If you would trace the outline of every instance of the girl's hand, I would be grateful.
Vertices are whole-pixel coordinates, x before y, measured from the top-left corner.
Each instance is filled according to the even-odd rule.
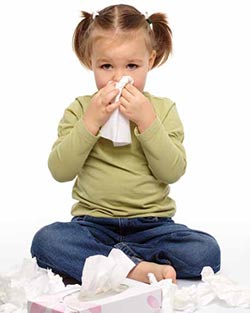
[[[115,88],[115,82],[109,82],[106,86],[99,90],[95,96],[92,99],[83,117],[83,121],[86,127],[93,135],[97,134],[101,126],[103,126],[108,119],[112,112],[119,106],[119,102],[113,103],[114,99],[119,92],[119,90]]]
[[[131,84],[127,84],[123,89],[119,102],[120,102],[120,109],[121,113],[136,124],[140,133],[143,133],[152,123],[156,117],[152,104],[150,102],[136,87]]]

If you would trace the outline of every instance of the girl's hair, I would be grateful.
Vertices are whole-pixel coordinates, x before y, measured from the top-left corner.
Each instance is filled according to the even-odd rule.
[[[94,29],[110,30],[130,31],[144,29],[146,34],[145,39],[146,45],[150,52],[155,49],[156,53],[156,56],[153,67],[159,66],[166,62],[170,53],[172,52],[172,33],[165,14],[161,13],[155,13],[147,17],[135,8],[133,6],[120,4],[109,6],[98,12],[91,14],[84,11],[81,12],[83,18],[77,26],[73,35],[73,48],[79,60],[85,67],[90,68],[91,62],[90,64],[93,39],[92,33]]]

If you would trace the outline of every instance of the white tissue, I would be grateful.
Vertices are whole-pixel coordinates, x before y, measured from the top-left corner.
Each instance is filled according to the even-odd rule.
[[[131,143],[131,138],[130,125],[129,121],[125,116],[120,113],[119,108],[117,108],[111,115],[108,120],[102,127],[100,131],[101,136],[112,141],[114,146],[120,146],[127,145]],[[116,84],[116,88],[119,89],[119,92],[115,99],[115,103],[119,100],[122,90],[127,83],[133,83],[133,79],[129,76],[123,76],[120,81]]]
[[[209,303],[218,301],[218,304],[220,304],[219,300],[223,302],[229,307],[233,307],[250,308],[250,289],[243,288],[239,286],[233,282],[221,273],[214,274],[212,268],[208,267],[204,267],[201,273],[202,277],[202,281],[197,286],[193,285],[189,287],[177,288],[175,294],[174,303],[174,307],[177,312],[181,311],[185,311],[185,313],[191,313],[196,311],[196,310],[209,304]]]
[[[0,312],[7,313],[22,313],[27,312],[27,300],[32,299],[44,294],[52,294],[65,289],[61,276],[53,274],[50,270],[45,270],[39,267],[38,266],[35,258],[31,259],[24,259],[22,265],[20,269],[14,272],[4,275],[0,275]]]
[[[209,290],[209,288],[201,283],[200,282],[198,286],[193,285],[189,287],[177,288],[175,293],[174,302],[174,307],[176,311],[176,312],[183,311],[186,313],[190,313],[194,312],[198,309],[207,305],[215,299],[215,295]]]
[[[117,249],[112,249],[107,258],[102,255],[95,255],[90,257],[86,259],[82,275],[82,285],[79,296],[80,298],[87,297],[92,297],[100,293],[104,293],[110,290],[119,290],[119,287],[130,271],[135,265],[133,261],[128,258],[121,250]]]
[[[221,274],[220,275],[214,274],[213,270],[209,267],[205,267],[202,271],[202,280],[207,283],[210,289],[219,299],[224,301],[228,305],[232,307],[250,308],[250,289],[243,288],[239,286],[225,276]]]
[[[76,289],[72,289],[73,286],[65,287],[59,275],[55,275],[49,270],[45,270],[37,266],[36,258],[30,259],[24,259],[23,263],[20,269],[4,275],[0,275],[0,313],[27,313],[27,301],[34,299],[42,295],[50,295],[69,290],[69,295],[80,289],[80,299],[86,299],[86,296],[104,293],[109,290],[116,290],[120,291],[120,287],[123,281],[129,272],[135,265],[121,250],[113,249],[108,257],[97,255],[87,259],[83,270],[83,274],[89,273],[83,279],[83,286],[76,286]],[[173,308],[175,313],[180,312],[191,313],[211,303],[222,305],[226,305],[230,307],[250,308],[250,289],[241,287],[229,279],[221,273],[214,274],[213,270],[209,267],[204,267],[202,271],[202,281],[195,285],[181,288],[174,284],[168,279],[157,282],[151,277],[152,284],[161,284],[163,297],[161,313],[172,313]]]
[[[172,283],[172,279],[164,279],[158,282],[156,279],[155,275],[152,273],[148,273],[148,277],[151,285],[157,285],[161,287],[162,291],[162,299],[161,312],[159,313],[173,313],[174,305],[174,300],[175,292],[177,287],[176,285]]]

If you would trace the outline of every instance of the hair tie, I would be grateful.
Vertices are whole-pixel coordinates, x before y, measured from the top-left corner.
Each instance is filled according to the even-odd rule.
[[[150,20],[148,12],[146,12],[142,15],[144,15],[145,19],[149,25],[152,31],[153,27],[152,23],[153,23],[151,19]]]
[[[92,18],[94,21],[97,15],[98,17],[99,13],[96,11],[95,10],[92,14]]]
[[[148,18],[147,20],[146,18],[146,20],[151,27],[152,25],[152,20]]]

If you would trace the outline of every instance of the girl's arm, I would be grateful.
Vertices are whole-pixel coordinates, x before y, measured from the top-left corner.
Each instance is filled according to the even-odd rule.
[[[65,110],[64,116],[60,122],[58,129],[58,139],[54,145],[48,161],[48,166],[54,178],[61,182],[73,180],[83,166],[89,154],[99,137],[98,135],[99,129],[107,120],[114,110],[118,107],[119,103],[112,103],[112,99],[117,95],[119,91],[116,87],[115,82],[108,82],[108,84],[102,88],[92,97],[89,96],[81,97],[83,103],[81,103],[79,99],[76,99],[69,108]]]
[[[83,108],[80,102],[77,99],[65,110],[64,115],[59,124],[58,131],[58,139],[54,144],[48,160],[48,165],[52,175],[56,180],[61,182],[70,181],[74,179],[84,164],[90,152],[98,139],[98,136],[95,136],[88,131],[84,125],[82,118],[83,114]]]
[[[183,127],[176,109],[175,103],[174,105],[173,103],[166,115],[162,117],[157,117],[151,125],[141,134],[137,131],[135,132],[137,137],[140,142],[150,169],[155,178],[162,182],[168,184],[176,182],[185,172],[186,166],[186,157],[185,150],[182,144],[184,137]]]

